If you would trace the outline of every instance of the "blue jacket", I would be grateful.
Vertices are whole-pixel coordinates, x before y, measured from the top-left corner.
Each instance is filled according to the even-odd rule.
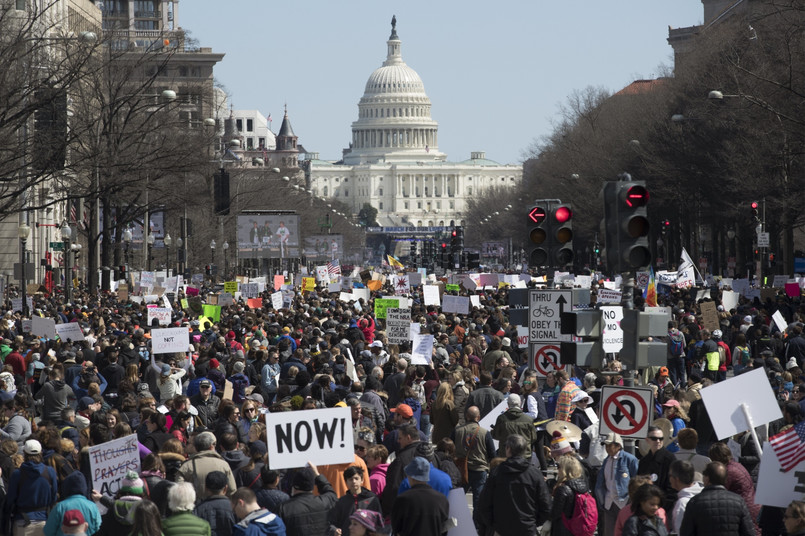
[[[5,506],[5,517],[13,516],[13,520],[24,520],[22,513],[27,513],[28,519],[36,521],[44,521],[48,518],[47,509],[57,502],[58,479],[54,469],[41,463],[26,461],[16,470],[11,475]],[[42,475],[46,472],[48,474],[47,478]]]
[[[636,457],[623,450],[621,450],[616,462],[614,474],[615,474],[615,482],[618,498],[625,503],[628,498],[628,485],[631,478],[637,475],[638,467],[638,461]],[[604,461],[598,473],[595,488],[595,497],[601,507],[604,508],[606,495],[606,475],[610,465],[613,461],[613,457],[607,456]]]
[[[45,536],[65,536],[61,529],[63,516],[66,511],[76,509],[81,511],[88,526],[87,534],[92,535],[100,529],[101,521],[101,516],[97,506],[94,502],[86,498],[88,486],[84,476],[79,470],[65,477],[62,484],[65,499],[57,503],[49,513],[44,529]]]
[[[428,485],[432,487],[435,490],[447,496],[448,496],[452,487],[452,481],[449,475],[445,472],[434,467],[433,463],[431,463]],[[398,495],[399,495],[411,488],[410,484],[407,478],[403,478],[399,488]]]
[[[232,532],[233,536],[258,536],[262,535],[277,536],[286,536],[286,530],[285,524],[281,518],[265,509],[261,509],[251,513],[238,523],[233,526]]]

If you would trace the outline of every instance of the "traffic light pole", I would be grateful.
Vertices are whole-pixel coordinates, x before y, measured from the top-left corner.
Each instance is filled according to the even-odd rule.
[[[635,280],[632,272],[626,272],[622,274],[623,285],[622,298],[622,306],[625,311],[634,310],[634,296]],[[628,367],[623,374],[624,386],[628,388],[634,387],[635,379],[635,371],[632,367]],[[634,439],[624,439],[624,449],[631,454],[634,455],[636,451]],[[624,343],[629,343],[629,341],[624,340]],[[636,339],[633,343],[637,343]]]

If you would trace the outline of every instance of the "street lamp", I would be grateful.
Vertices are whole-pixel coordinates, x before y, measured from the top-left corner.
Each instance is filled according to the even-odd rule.
[[[172,242],[172,238],[171,238],[169,233],[166,233],[166,234],[163,240],[165,246],[166,252],[166,263],[165,268],[167,273],[169,270],[169,249]]]
[[[64,263],[65,285],[65,295],[68,303],[71,303],[72,271],[72,265],[70,261],[70,240],[72,233],[71,227],[65,221],[61,228],[61,233],[64,245]]]
[[[183,249],[184,241],[180,236],[177,240],[177,248],[178,268],[179,272],[183,273],[183,268],[182,264],[183,260]]]
[[[214,262],[214,252],[215,254],[216,243],[214,239],[212,239],[210,243],[211,255],[211,264],[215,263]]]
[[[149,233],[146,240],[147,244],[147,271],[151,271],[151,266],[152,248],[155,242],[155,237],[153,233]]]
[[[133,237],[130,228],[127,227],[122,234],[122,239],[125,245],[124,253],[124,257],[126,268],[126,272],[128,272],[129,256],[129,248]]]
[[[26,290],[26,272],[25,274],[27,251],[27,240],[30,235],[31,228],[24,222],[18,227],[18,234],[21,244],[20,263],[21,267],[20,274],[22,305],[22,312],[24,318],[28,313]]]
[[[224,279],[227,280],[228,274],[228,252],[229,246],[228,241],[225,241],[222,246],[224,251],[225,260],[225,264]]]

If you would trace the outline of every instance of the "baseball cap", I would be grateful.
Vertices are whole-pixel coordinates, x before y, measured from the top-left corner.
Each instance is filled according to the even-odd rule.
[[[408,419],[412,418],[414,414],[412,409],[408,404],[399,403],[396,407],[391,409],[390,411],[398,414],[404,418]]]
[[[680,407],[680,403],[676,400],[674,399],[670,399],[672,400],[669,400],[663,404],[661,404],[665,407]]]
[[[42,450],[42,447],[39,441],[35,440],[27,440],[24,444],[23,450],[24,454],[33,455],[41,454]]]
[[[77,509],[71,509],[73,510],[68,510],[64,513],[62,522],[62,526],[67,527],[76,527],[86,523],[85,519],[81,511]]]
[[[212,384],[210,380],[206,379],[205,379],[201,381],[199,385],[201,387],[211,387]]]
[[[659,372],[660,375],[663,376],[667,376],[669,375],[669,371],[668,368],[663,366],[664,367],[660,367]]]

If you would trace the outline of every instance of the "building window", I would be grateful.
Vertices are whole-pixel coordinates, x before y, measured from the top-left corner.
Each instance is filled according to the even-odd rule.
[[[262,149],[266,148],[265,142],[265,138],[261,137],[259,138],[258,139],[258,145],[260,149]]]
[[[467,186],[467,195],[472,195],[472,186]]]
[[[329,187],[325,186],[323,188],[323,197],[327,197],[328,195],[328,188]]]
[[[442,202],[438,201],[436,203],[436,208],[437,210],[441,210],[441,203]]]
[[[407,202],[404,202],[404,209],[407,210],[409,209],[409,202],[405,201]]]
[[[379,202],[379,209],[382,210],[383,208],[383,202]]]
[[[419,201],[417,203],[417,207],[420,211],[422,208],[422,203],[423,202]]]
[[[236,129],[240,132],[244,131],[243,130],[243,120],[241,119],[236,119]]]
[[[253,150],[254,148],[254,139],[250,137],[246,139],[247,145],[247,150]]]
[[[15,5],[16,10],[24,11],[26,8],[26,0],[16,0]]]
[[[347,189],[344,190],[344,195],[345,197],[349,195],[349,190]]]
[[[383,188],[381,188],[383,187],[379,188],[379,196],[383,196],[384,195],[383,192]]]
[[[449,207],[451,210],[455,209],[455,203],[454,201],[450,201],[449,203]]]
[[[247,119],[246,126],[247,124],[246,128],[247,132],[253,132],[253,119]]]

